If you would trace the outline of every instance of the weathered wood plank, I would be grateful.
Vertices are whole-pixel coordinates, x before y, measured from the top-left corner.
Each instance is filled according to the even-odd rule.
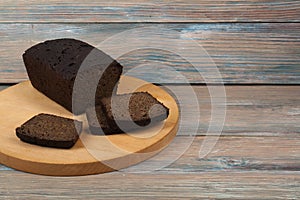
[[[299,189],[300,175],[296,172],[282,172],[278,173],[258,172],[248,172],[244,173],[236,172],[223,172],[221,173],[215,172],[191,174],[179,174],[175,176],[174,174],[134,174],[114,173],[92,176],[65,178],[38,176],[16,172],[6,172],[0,171],[0,194],[3,199],[58,199],[100,199],[196,199],[285,199],[295,200],[300,196]]]
[[[24,50],[37,43],[49,39],[67,37],[77,38],[88,42],[96,46],[102,41],[106,41],[109,37],[127,30],[154,27],[156,36],[160,38],[161,45],[168,49],[176,49],[172,52],[159,49],[140,49],[123,54],[118,59],[128,70],[146,64],[150,70],[141,70],[130,73],[151,82],[157,82],[182,83],[187,81],[193,83],[221,83],[251,83],[300,84],[300,23],[252,23],[230,24],[223,24],[0,24],[0,83],[13,83],[27,79],[21,56]],[[126,48],[131,45],[142,45],[147,48],[143,43],[152,42],[151,37],[145,37],[144,31],[135,41],[125,42],[116,41],[110,43],[109,54],[114,54],[122,48]],[[178,56],[176,50],[180,51],[184,47],[189,57],[188,61],[194,60],[200,72],[195,70],[190,63]],[[210,57],[197,50],[190,50],[194,46],[186,42],[191,38],[205,49]],[[171,75],[163,69],[164,65],[176,69],[178,76]],[[221,79],[212,71],[216,64],[223,78]],[[127,38],[126,34],[122,33],[120,37]],[[215,65],[209,61],[210,58],[214,61]],[[131,32],[137,33],[140,29]],[[204,75],[205,79],[200,75]]]
[[[223,128],[222,135],[247,135],[252,136],[265,135],[274,136],[287,135],[295,133],[300,134],[300,86],[225,86],[226,96],[226,111],[225,122]],[[171,90],[180,91],[180,101],[183,109],[187,110],[186,118],[182,118],[182,133],[189,134],[193,134],[191,127],[199,120],[200,126],[197,134],[206,134],[209,123],[215,121],[211,121],[211,97],[206,86],[194,86],[192,87],[196,94],[198,99],[200,110],[200,119],[195,119],[197,110],[195,105],[191,103],[191,95],[187,87],[188,86],[168,86]],[[217,99],[217,103],[213,104],[217,107],[225,103]],[[218,116],[222,117],[222,113],[218,113]],[[214,98],[219,99],[215,94]],[[215,88],[219,86],[209,86]]]
[[[176,161],[171,165],[161,170],[149,172],[139,173],[124,171],[98,175],[78,177],[58,177],[38,176],[12,170],[8,170],[2,167],[0,169],[0,193],[1,197],[10,199],[16,198],[39,199],[43,197],[65,199],[75,199],[84,197],[90,199],[96,199],[100,198],[115,199],[126,198],[130,199],[159,198],[165,199],[176,198],[209,198],[246,199],[296,199],[300,194],[299,190],[300,188],[300,138],[256,137],[221,137],[213,151],[204,159],[198,159],[198,149],[204,137],[197,137],[188,151],[184,153],[180,159]],[[158,156],[154,160],[154,168],[156,163],[163,162],[166,157]],[[178,148],[168,149],[170,155],[177,152]],[[187,137],[176,137],[180,140],[185,140]]]
[[[291,0],[280,1],[278,0],[249,0],[245,1],[229,0],[200,0],[186,1],[182,0],[170,1],[166,0],[160,1],[147,1],[143,0],[135,1],[131,0],[126,2],[122,1],[91,1],[69,0],[64,2],[57,0],[40,1],[36,0],[26,1],[20,1],[6,0],[1,2],[0,7],[0,22],[222,22],[251,22],[255,21],[274,22],[295,22],[300,20],[300,2]]]
[[[114,173],[95,176],[91,176],[71,178],[61,178],[37,176],[15,172],[0,172],[1,182],[0,195],[6,199],[39,199],[43,198],[52,199],[100,199],[196,199],[200,198],[221,199],[297,199],[299,196],[299,173],[278,173],[258,172],[236,173],[233,172],[219,173],[214,172],[210,173],[188,174],[180,174],[175,176],[168,174],[132,174]]]
[[[224,113],[218,113],[218,117],[225,117],[225,121],[223,126],[222,135],[233,136],[297,136],[300,132],[300,86],[225,86],[226,97],[226,101],[217,100],[214,106],[226,105],[226,116],[221,115]],[[178,99],[178,101],[181,111],[185,113],[181,119],[181,130],[177,135],[206,135],[210,123],[215,124],[211,117],[211,97],[206,86],[181,86],[168,85],[164,88],[169,90],[171,95],[175,90],[178,94],[173,96]],[[196,108],[195,101],[198,102],[200,110],[200,118],[196,118],[199,112]],[[197,99],[193,100],[190,91],[194,91]],[[212,90],[221,86],[210,86]],[[195,128],[195,123],[199,123],[199,129]],[[218,135],[218,133],[212,133],[212,135]],[[2,86],[1,89],[8,86]],[[215,99],[219,98],[214,96]]]
[[[160,170],[166,173],[194,173],[210,171],[255,171],[253,170],[262,171],[291,171],[300,172],[300,137],[221,137],[212,150],[205,158],[198,158],[201,144],[202,144],[205,137],[197,136],[189,148],[180,158],[170,165]],[[176,155],[181,150],[175,149],[167,149],[168,153],[164,153],[167,155]],[[180,142],[187,140],[186,136],[176,137],[175,143],[176,141],[179,147],[181,143]],[[156,156],[158,157],[153,159],[158,163],[169,158],[166,156]]]
[[[177,136],[170,147],[166,149],[160,154],[141,164],[121,171],[123,172],[130,173],[162,173],[171,174],[194,173],[216,171],[238,171],[242,172],[255,170],[260,171],[300,171],[300,136],[286,137],[229,137],[229,136],[217,138],[217,142],[208,155],[204,158],[199,158],[199,152],[201,145],[206,138],[203,136],[197,136],[188,147],[185,142],[191,139],[187,136]],[[10,171],[13,170],[0,164],[0,171]],[[177,154],[179,157],[172,157]]]

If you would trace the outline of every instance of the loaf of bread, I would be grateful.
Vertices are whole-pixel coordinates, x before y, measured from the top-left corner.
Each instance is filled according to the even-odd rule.
[[[84,42],[73,39],[57,39],[43,42],[33,46],[23,53],[23,60],[30,80],[34,88],[75,114],[80,114],[84,112],[86,108],[95,104],[95,96],[99,97],[109,97],[113,95],[114,89],[118,82],[122,71],[122,66],[108,55],[96,48]],[[79,84],[75,93],[73,87],[76,78]],[[79,72],[79,70],[81,75],[77,76]],[[97,80],[96,83],[92,80]]]
[[[91,133],[96,134],[112,134],[126,132],[148,125],[150,122],[154,123],[163,120],[167,118],[169,114],[169,109],[156,99],[150,94],[146,92],[134,92],[136,93],[128,94],[116,95],[109,98],[105,98],[101,99],[101,105],[95,107],[91,107],[87,109],[86,113]]]
[[[18,138],[25,142],[42,146],[50,147],[63,148],[70,148],[77,142],[80,133],[82,129],[82,122],[75,120],[70,119],[48,114],[43,114],[43,113],[33,117],[20,126],[21,127],[16,128],[16,134]]]

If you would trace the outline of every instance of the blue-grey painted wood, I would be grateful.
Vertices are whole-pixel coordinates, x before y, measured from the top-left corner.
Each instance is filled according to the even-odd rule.
[[[183,149],[177,148],[169,149],[168,153],[155,156],[152,161],[152,165],[147,167],[147,171],[140,167],[138,172],[132,169],[97,175],[74,177],[53,177],[30,174],[8,169],[0,165],[0,196],[4,199],[74,199],[177,199],[205,199],[209,198],[224,199],[297,199],[300,194],[299,190],[300,176],[299,172],[300,166],[300,138],[270,137],[222,137],[209,155],[203,159],[198,159],[198,153],[203,137],[197,137],[186,152],[182,152],[182,156],[171,164],[158,170],[153,170],[169,159],[170,154],[177,153]],[[180,137],[181,142],[187,137]]]
[[[168,174],[156,172],[157,173],[127,173],[117,172],[92,176],[74,177],[56,177],[38,176],[14,171],[12,172],[0,172],[0,194],[3,199],[58,199],[67,200],[72,199],[76,200],[87,199],[93,200],[104,199],[118,199],[133,200],[143,199],[147,200],[156,199],[229,199],[233,200],[248,199],[272,199],[285,200],[289,199],[294,200],[300,196],[299,189],[299,173],[286,171],[281,172],[275,171],[268,172],[264,171],[258,171],[236,172],[228,171],[222,172],[172,173]]]
[[[167,85],[167,91],[178,100],[178,104],[181,110],[181,115],[180,126],[181,128],[177,135],[183,135],[187,136],[192,135],[207,135],[209,126],[213,127],[218,125],[215,120],[224,118],[221,135],[224,136],[268,136],[289,136],[291,137],[300,135],[300,94],[299,96],[300,86],[225,86],[226,98],[222,102],[222,96],[213,95],[216,101],[213,105],[211,95],[206,86],[181,86]],[[226,105],[226,114],[218,109],[212,119],[211,113],[212,105],[216,108]],[[209,89],[216,91],[221,86],[214,86]],[[209,134],[219,136],[221,132],[214,132]],[[200,113],[200,117],[195,117]],[[199,105],[199,110],[196,109]]]
[[[234,23],[200,24],[195,24],[0,24],[0,83],[13,83],[28,79],[22,60],[22,53],[31,46],[39,42],[49,39],[69,37],[80,39],[88,42],[96,46],[100,43],[117,34],[133,29],[154,27],[157,31],[157,36],[162,38],[159,42],[166,48],[175,48],[180,49],[183,44],[190,59],[199,59],[196,63],[199,68],[200,74],[188,62],[173,52],[156,49],[146,49],[129,52],[117,58],[128,70],[146,64],[150,70],[144,71],[136,71],[132,74],[151,82],[160,83],[164,82],[171,83],[219,83],[223,82],[233,84],[247,83],[286,84],[300,84],[300,23]],[[110,52],[114,53],[120,49],[134,44],[141,45],[146,48],[145,42],[151,42],[151,36],[147,38],[143,32],[138,39],[127,42],[112,42],[110,46]],[[185,42],[192,39],[204,48],[221,73],[222,79],[212,72],[214,65],[208,61],[199,51],[193,51]],[[162,66],[168,66],[176,69],[178,76],[168,73]],[[169,30],[175,32],[174,36],[167,35]],[[206,74],[206,80],[200,76]],[[127,38],[125,34],[119,37]],[[176,42],[170,43],[170,39]],[[132,30],[138,32],[140,30]]]
[[[6,0],[0,2],[0,22],[35,22],[39,23],[42,22],[46,23],[51,22],[70,22],[74,23],[83,22],[148,22],[300,22],[300,2],[293,0],[251,0],[243,1],[221,0],[194,0],[190,1],[180,0],[166,0],[158,1],[152,0],[148,1],[144,0],[115,1],[93,0],[89,1],[73,0],[64,1],[56,0],[38,0],[24,1]]]
[[[194,139],[187,148],[190,150],[182,148],[185,141],[190,140],[189,136],[177,136],[173,143],[177,144],[172,146],[178,148],[167,148],[164,153],[154,156],[151,160],[134,167],[129,168],[126,172],[134,172],[134,169],[146,169],[150,170],[159,169],[159,172],[170,173],[192,173],[214,171],[224,171],[228,170],[233,171],[242,171],[254,170],[263,171],[267,170],[274,171],[300,171],[300,137],[291,137],[287,135],[280,137],[268,137],[263,136],[259,137],[248,137],[250,136],[238,137],[229,136],[227,137],[220,137],[210,153],[204,158],[199,158],[199,149],[205,137],[197,136]],[[170,161],[170,165],[162,166],[160,161],[167,161],[171,157],[168,155],[180,155],[180,158]],[[0,171],[11,171],[12,169],[0,164]],[[145,164],[151,161],[151,165],[146,167]],[[276,145],[276,148],[271,151],[268,150]]]
[[[91,0],[87,2],[80,0],[34,0],[28,1],[2,0],[0,4],[0,83],[13,83],[28,79],[20,56],[25,49],[38,42],[48,39],[70,37],[81,39],[95,45],[115,34],[133,28],[155,26],[159,28],[167,28],[178,31],[180,36],[179,44],[190,37],[202,45],[219,68],[225,83],[300,84],[300,24],[300,1],[288,0],[249,0],[245,1],[225,0],[194,0],[188,1],[178,0],[174,1],[164,0],[160,1],[130,0],[125,2],[120,0],[113,1]],[[227,115],[224,128],[224,135],[206,159],[198,159],[198,152],[203,136],[197,136],[188,150],[175,163],[158,171],[147,173],[130,173],[118,172],[92,176],[78,177],[50,177],[33,175],[16,171],[0,164],[0,197],[4,199],[97,199],[101,198],[112,199],[168,199],[183,198],[249,199],[296,199],[300,196],[299,189],[300,178],[299,151],[299,86],[232,86],[226,87],[227,97]],[[142,64],[153,62],[152,68],[158,65],[166,65],[174,68],[193,83],[207,83],[187,62],[169,52],[150,49],[131,52],[118,58],[120,62],[130,69]],[[196,134],[201,134],[206,131],[210,111],[209,98],[205,87],[193,87],[197,94],[201,109],[201,126]],[[143,72],[134,74],[146,80],[156,82],[183,83],[183,79],[177,76],[171,76],[167,73],[159,75]],[[183,134],[192,134],[188,124],[195,122],[191,112],[182,130]],[[211,65],[202,62],[202,73],[211,69]],[[210,76],[208,80],[212,82],[223,82],[216,76]],[[117,43],[112,45],[112,50],[128,44]],[[199,57],[198,52],[190,51],[189,55],[193,58]],[[154,161],[158,164],[165,160],[159,157]],[[178,86],[180,90],[184,92],[187,86]],[[179,148],[173,148],[171,152],[178,153]],[[162,41],[163,46],[173,46]],[[188,136],[179,136],[182,141]],[[0,85],[0,90],[6,87]],[[139,40],[134,42],[142,44]]]

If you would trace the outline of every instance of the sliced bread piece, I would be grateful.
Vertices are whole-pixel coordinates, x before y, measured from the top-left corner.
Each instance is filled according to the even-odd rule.
[[[16,134],[18,138],[25,142],[42,146],[50,147],[63,148],[70,148],[77,142],[80,133],[82,129],[82,122],[75,120],[57,116],[48,114],[41,113],[33,117],[20,126],[21,127],[16,128]]]
[[[90,108],[86,110],[87,118],[89,123],[90,131],[95,134],[103,133],[108,134],[121,133],[140,128],[147,125],[151,122],[155,123],[156,122],[161,121],[167,118],[169,113],[169,109],[147,92],[136,92],[131,94],[125,94],[113,96],[110,98],[103,98],[100,105],[95,108]],[[103,131],[101,131],[100,126],[101,126]]]
[[[106,115],[101,105],[99,105],[95,107],[90,107],[86,110],[86,114],[89,126],[90,131],[92,134],[99,135],[109,134],[122,133],[123,131],[118,128],[120,127],[116,126],[110,126],[108,123]]]
[[[114,93],[114,88],[118,83],[122,70],[122,66],[116,61],[108,55],[91,45],[81,41],[73,39],[64,38],[46,41],[35,45],[25,51],[23,55],[23,60],[30,80],[34,88],[46,95],[48,97],[64,107],[68,110],[76,114],[80,114],[84,112],[87,107],[95,104],[95,90],[97,97],[111,97]],[[75,77],[77,83],[75,91],[74,88]]]

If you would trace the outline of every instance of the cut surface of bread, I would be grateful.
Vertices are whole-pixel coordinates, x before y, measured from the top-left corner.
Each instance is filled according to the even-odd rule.
[[[77,142],[80,133],[82,129],[82,122],[75,120],[54,115],[46,114],[42,113],[33,117],[20,126],[21,127],[16,128],[16,134],[18,138],[25,142],[42,146],[50,147],[63,148],[70,148]]]
[[[97,97],[109,97],[113,95],[115,90],[114,89],[118,82],[123,68],[118,62],[105,53],[89,44],[79,40],[66,38],[60,39],[50,40],[37,44],[26,50],[22,57],[30,80],[34,88],[75,114],[82,114],[89,105],[94,105],[95,99],[95,93]],[[74,89],[74,85],[76,85],[76,89]],[[76,79],[77,84],[74,83]]]
[[[90,107],[86,110],[86,114],[89,126],[90,131],[92,134],[99,135],[109,134],[122,133],[123,131],[117,126],[112,126],[108,124],[107,117],[101,105],[99,105],[95,107]]]
[[[87,109],[86,113],[91,133],[96,134],[112,134],[126,132],[144,127],[151,123],[161,121],[167,118],[169,113],[169,109],[161,103],[150,94],[146,92],[137,92],[130,94],[124,94],[112,96],[111,98],[103,98],[101,101],[101,105]],[[100,126],[102,129],[101,131]]]

